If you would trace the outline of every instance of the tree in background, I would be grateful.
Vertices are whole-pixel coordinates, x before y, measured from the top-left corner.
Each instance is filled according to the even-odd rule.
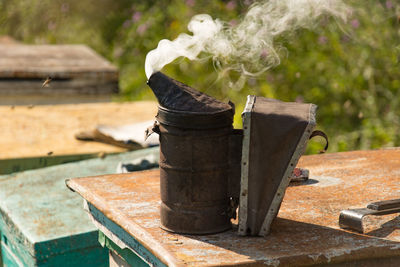
[[[326,131],[331,139],[331,151],[341,151],[396,146],[400,146],[400,74],[399,70],[400,48],[400,3],[395,1],[352,0],[348,3],[354,7],[353,15],[344,26],[322,17],[319,27],[312,30],[299,30],[289,38],[278,40],[278,45],[282,45],[281,65],[261,75],[244,80],[236,73],[217,73],[211,59],[194,62],[181,59],[167,66],[163,71],[175,78],[222,100],[230,99],[237,104],[237,112],[242,110],[248,94],[255,94],[290,101],[312,102],[319,106],[319,127]],[[144,69],[144,60],[147,52],[155,48],[160,39],[174,39],[180,32],[187,32],[186,26],[192,16],[199,13],[205,13],[233,24],[237,23],[250,4],[251,0],[211,1],[187,0],[146,1],[130,0],[71,0],[67,1],[53,0],[2,0],[0,4],[0,34],[7,34],[28,43],[86,43],[121,68],[120,85],[122,92],[116,99],[121,100],[154,99],[146,84]],[[312,142],[310,150],[315,152],[320,147]],[[239,125],[240,116],[235,119]]]

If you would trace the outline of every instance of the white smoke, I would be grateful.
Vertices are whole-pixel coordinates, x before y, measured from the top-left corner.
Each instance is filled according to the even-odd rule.
[[[232,26],[218,19],[214,20],[211,16],[204,14],[194,16],[188,25],[188,29],[193,35],[181,34],[173,41],[164,39],[160,41],[156,49],[149,52],[146,57],[145,70],[147,78],[171,62],[180,57],[186,57],[191,60],[196,60],[203,51],[205,55],[211,56],[218,64],[240,72],[249,75],[264,71],[271,67],[279,64],[280,60],[274,42],[277,37],[289,34],[299,28],[314,28],[321,15],[328,15],[345,21],[350,9],[340,0],[267,0],[255,2],[238,25]]]

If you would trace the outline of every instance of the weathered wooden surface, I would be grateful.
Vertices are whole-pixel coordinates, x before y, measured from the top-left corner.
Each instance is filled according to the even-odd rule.
[[[80,77],[87,75],[93,78],[93,73],[97,71],[100,75],[116,78],[116,68],[88,47],[84,45],[37,45],[15,44],[0,44],[0,54],[1,58],[0,69],[0,77],[5,78],[13,77],[14,78],[41,78],[45,75],[52,73],[57,74],[57,77],[67,78]]]
[[[145,262],[137,255],[131,252],[130,249],[126,248],[123,249],[121,248],[106,236],[100,231],[99,232],[99,241],[102,246],[108,248],[110,252],[109,256],[110,266],[111,267],[117,267],[115,266],[123,267],[127,267],[131,266],[138,267],[145,267],[150,266]]]
[[[84,45],[37,45],[11,44],[0,44],[0,94],[78,94],[109,94],[118,92],[118,69],[111,64],[88,47]],[[42,87],[43,80],[49,76],[53,79],[49,87]]]
[[[202,236],[179,235],[166,232],[159,228],[159,171],[149,171],[137,173],[73,179],[69,180],[67,184],[88,202],[87,207],[99,228],[112,240],[122,246],[138,251],[150,261],[155,262],[151,255],[157,258],[164,264],[170,266],[229,266],[233,265],[298,266],[331,264],[335,266],[399,266],[400,258],[400,234],[398,214],[374,218],[368,231],[365,235],[339,229],[338,218],[341,210],[351,208],[362,207],[373,201],[398,198],[400,190],[400,149],[393,150],[363,151],[306,156],[301,159],[300,166],[310,169],[310,179],[307,183],[288,187],[277,219],[272,223],[271,234],[267,237],[239,237],[234,230],[219,234]]]
[[[26,106],[0,106],[0,150],[0,160],[5,159],[46,156],[50,152],[54,155],[79,154],[98,153],[102,152],[109,153],[126,151],[124,149],[109,145],[95,142],[89,142],[79,141],[74,138],[75,134],[81,131],[92,130],[99,124],[118,125],[128,124],[153,119],[157,111],[157,102],[143,101],[141,102],[119,103],[83,104],[60,105],[46,106],[36,106],[32,107]]]
[[[68,95],[38,94],[2,95],[0,92],[0,106],[24,105],[28,106],[33,105],[52,105],[69,104],[92,103],[104,103],[112,101],[112,95],[94,95],[72,94]]]
[[[62,155],[50,156],[34,157],[24,158],[4,159],[0,160],[0,175],[9,174],[29,170],[42,168],[66,163],[74,162],[87,159],[103,157],[106,154],[98,153],[94,153],[90,154],[84,154]]]
[[[21,261],[23,266],[107,266],[108,255],[106,250],[102,249],[98,241],[97,231],[81,207],[83,199],[66,188],[65,179],[70,176],[84,176],[115,173],[119,162],[145,159],[150,162],[158,162],[158,147],[110,156],[100,159],[94,159],[50,167],[37,170],[18,173],[10,175],[0,176],[0,232],[3,246],[2,250],[3,258],[8,261]]]
[[[0,44],[9,44],[9,45],[13,44],[17,44],[19,42],[17,41],[11,37],[7,35],[1,35],[0,38]]]

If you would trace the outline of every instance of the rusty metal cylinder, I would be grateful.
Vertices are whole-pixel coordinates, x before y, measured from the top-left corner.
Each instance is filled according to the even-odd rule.
[[[229,193],[229,144],[232,133],[233,109],[216,112],[192,112],[171,110],[160,106],[156,118],[159,123],[160,149],[161,225],[165,230],[187,234],[208,234],[220,232],[231,228],[231,212]]]

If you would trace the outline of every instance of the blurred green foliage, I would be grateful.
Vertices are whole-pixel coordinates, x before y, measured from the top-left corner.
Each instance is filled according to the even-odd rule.
[[[331,139],[330,151],[340,151],[400,146],[400,73],[399,69],[400,49],[400,2],[393,0],[368,0],[362,1],[348,0],[354,11],[346,24],[322,17],[318,26],[311,30],[300,30],[290,36],[277,41],[277,45],[283,46],[281,64],[258,77],[243,80],[237,73],[217,73],[210,58],[195,62],[181,59],[167,66],[163,71],[175,78],[222,100],[230,99],[236,103],[238,114],[242,111],[248,94],[262,95],[288,101],[312,102],[319,106],[318,127],[327,132]],[[144,61],[147,52],[155,48],[160,39],[174,39],[180,32],[187,32],[186,26],[192,16],[201,12],[234,24],[238,22],[250,4],[251,0],[211,1],[187,0],[142,1],[132,0],[1,0],[0,5],[0,34],[6,34],[27,43],[86,43],[120,68],[120,85],[122,92],[115,100],[154,99],[147,86],[144,71]],[[312,141],[309,151],[317,151],[322,146]],[[240,125],[240,116],[236,116],[236,124]]]

